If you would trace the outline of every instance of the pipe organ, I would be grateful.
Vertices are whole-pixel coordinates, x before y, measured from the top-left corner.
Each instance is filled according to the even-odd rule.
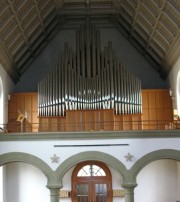
[[[122,66],[113,49],[112,48],[112,43],[108,41],[108,46],[101,50],[100,43],[100,31],[93,26],[88,23],[82,26],[76,33],[76,52],[73,52],[72,48],[66,43],[64,49],[59,58],[57,65],[53,69],[38,85],[38,110],[39,116],[66,116],[66,110],[72,110],[101,109],[114,109],[114,114],[132,114],[141,113],[141,82],[138,78],[128,71]]]

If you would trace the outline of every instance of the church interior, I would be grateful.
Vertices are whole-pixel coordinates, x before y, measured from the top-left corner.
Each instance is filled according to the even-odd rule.
[[[180,202],[180,152],[179,148],[180,138],[180,22],[180,0],[174,0],[38,0],[0,0],[0,111],[0,202],[61,202],[145,202]]]

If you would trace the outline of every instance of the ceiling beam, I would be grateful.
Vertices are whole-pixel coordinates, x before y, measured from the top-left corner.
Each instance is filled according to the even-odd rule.
[[[84,15],[84,16],[89,15],[89,16],[96,15],[108,15],[117,14],[120,12],[116,9],[104,9],[100,10],[102,9],[97,10],[89,9],[79,10],[75,10],[71,9],[73,10],[60,10],[56,13],[60,16],[69,16]]]

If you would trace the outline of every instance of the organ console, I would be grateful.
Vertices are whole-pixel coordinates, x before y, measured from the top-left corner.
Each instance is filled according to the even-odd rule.
[[[44,79],[39,82],[38,87],[38,112],[39,116],[66,116],[66,110],[110,109],[114,109],[115,115],[124,114],[132,114],[141,113],[142,98],[141,97],[141,81],[134,75],[123,67],[112,48],[112,42],[108,42],[108,46],[101,52],[100,41],[100,31],[96,29],[94,25],[87,23],[79,28],[76,34],[76,53],[65,43],[64,51],[62,53],[56,66]]]

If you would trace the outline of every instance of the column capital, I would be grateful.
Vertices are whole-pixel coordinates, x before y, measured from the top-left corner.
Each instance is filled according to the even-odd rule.
[[[123,184],[122,185],[122,186],[125,190],[125,202],[134,202],[134,188],[138,185],[135,183],[125,183]]]
[[[60,189],[64,186],[62,185],[48,185],[46,186],[49,190],[54,189],[55,190],[56,189]]]
[[[123,188],[128,189],[134,189],[137,185],[137,183],[123,183],[122,186]]]
[[[62,188],[62,186],[56,185],[48,185],[46,186],[50,191],[50,202],[59,202],[59,200],[60,188]]]

